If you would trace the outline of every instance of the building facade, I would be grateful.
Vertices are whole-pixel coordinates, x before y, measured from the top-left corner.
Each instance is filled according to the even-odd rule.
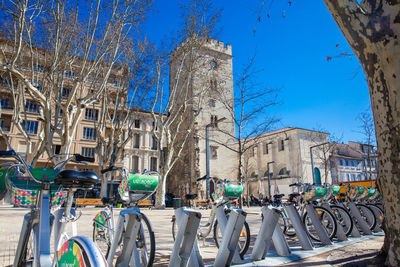
[[[333,183],[350,182],[358,182],[375,181],[377,177],[377,151],[373,146],[357,142],[348,141],[348,144],[338,143],[334,144],[331,154],[331,165],[332,181]]]
[[[257,137],[252,146],[245,154],[243,160],[246,189],[247,194],[257,196],[268,196],[270,191],[271,195],[278,193],[282,193],[287,194],[297,190],[297,188],[290,188],[289,184],[296,182],[310,183],[314,183],[318,175],[322,182],[331,182],[330,175],[330,169],[327,169],[325,158],[329,156],[322,148],[327,142],[329,134],[321,132],[299,128],[288,127],[281,129],[269,132]],[[311,161],[311,149],[313,156],[313,165]]]

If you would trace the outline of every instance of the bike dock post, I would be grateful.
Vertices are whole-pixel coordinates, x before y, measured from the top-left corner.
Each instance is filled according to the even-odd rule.
[[[313,250],[313,245],[307,233],[304,225],[301,220],[300,216],[294,205],[287,205],[286,204],[285,209],[291,222],[292,223],[301,246],[303,250]]]
[[[190,261],[190,266],[198,267],[199,266],[204,266],[201,255],[199,259],[197,252],[194,248],[197,233],[200,222],[201,217],[201,213],[198,211],[184,207],[180,208],[175,210],[176,217],[176,221],[178,224],[178,231],[175,240],[173,250],[171,255],[170,260],[169,266],[173,267],[177,266],[184,267],[189,266],[189,259]]]
[[[364,219],[363,219],[361,214],[355,203],[351,202],[348,204],[352,215],[355,219],[356,220],[356,224],[360,227],[362,232],[367,235],[372,235],[372,231],[370,230],[368,225]]]
[[[276,225],[280,229],[278,222],[280,214],[280,210],[271,206],[264,206],[262,209],[262,213],[264,218],[258,235],[256,239],[252,254],[251,253],[250,259],[254,261],[260,260],[265,258],[268,252],[271,242],[273,242],[279,256],[288,256],[290,253],[290,249],[289,249],[285,238],[283,237],[283,240],[279,237],[279,232],[273,241],[273,235],[276,231]],[[280,244],[282,240],[284,244]],[[284,235],[281,230],[281,232],[282,236]]]
[[[346,235],[343,229],[343,227],[338,221],[337,226],[336,236],[340,241],[344,241],[348,240]],[[323,203],[322,206],[332,213],[335,217],[337,219],[335,214],[330,207],[331,206],[327,203]],[[340,209],[339,212],[340,214]],[[348,223],[347,221],[346,223]]]
[[[307,204],[305,207],[314,227],[315,227],[316,233],[319,237],[322,244],[327,245],[331,245],[332,243],[330,239],[326,230],[322,224],[312,204]]]
[[[213,267],[223,267],[228,266],[232,263],[241,263],[242,261],[240,258],[239,249],[237,245],[245,220],[247,213],[240,209],[233,209],[229,214],[229,219],[226,218],[225,212],[223,206],[217,208],[217,214],[218,224],[221,228],[220,229],[223,236]]]
[[[352,215],[351,214],[351,218],[353,222],[353,228],[351,234],[352,237],[360,237],[361,235],[361,234],[357,228],[356,226],[356,222]],[[338,203],[338,205],[342,207],[347,210],[348,210],[344,204],[342,203]]]
[[[113,238],[109,254],[107,260],[109,266],[113,266],[113,261],[115,253],[117,246],[119,246],[118,242],[124,228],[124,222],[126,218],[127,220],[126,231],[125,231],[123,243],[123,248],[120,256],[118,256],[117,261],[115,266],[142,266],[142,263],[140,261],[140,257],[136,247],[136,242],[134,242],[140,229],[140,212],[138,208],[129,208],[121,211],[119,217],[117,226],[114,238]],[[133,240],[133,242],[129,241]]]

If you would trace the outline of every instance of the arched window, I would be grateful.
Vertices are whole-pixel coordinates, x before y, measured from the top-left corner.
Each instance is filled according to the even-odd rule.
[[[279,175],[286,175],[287,173],[287,168],[286,167],[282,168],[279,172]]]
[[[252,172],[251,175],[252,178],[255,178],[256,177],[256,173],[254,172]]]

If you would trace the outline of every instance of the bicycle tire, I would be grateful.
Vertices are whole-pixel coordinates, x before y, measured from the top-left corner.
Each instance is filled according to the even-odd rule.
[[[382,224],[384,216],[383,212],[378,206],[374,204],[369,203],[367,204],[366,204],[373,212],[375,216],[376,222],[376,227],[382,228]]]
[[[141,213],[142,217],[142,222],[143,220],[145,224],[141,223],[141,228],[139,232],[140,234],[137,238],[136,242],[136,246],[139,251],[142,263],[144,263],[143,267],[144,266],[148,266],[148,267],[152,266],[154,261],[155,255],[155,238],[153,229],[149,220],[145,214]],[[148,251],[147,248],[147,244],[150,244],[150,248]]]
[[[278,224],[279,224],[282,231],[286,236],[292,237],[296,235],[296,233],[291,225],[287,225],[287,220],[289,220],[290,219],[286,217],[286,219],[285,220],[285,216],[282,211],[279,214]],[[262,220],[263,222],[264,218],[263,213],[262,215],[261,213]]]
[[[367,205],[359,203],[356,204],[356,206],[360,212],[363,218],[368,225],[370,230],[372,230],[375,228],[376,224],[376,220],[375,215],[371,209]]]
[[[244,228],[244,232],[242,228],[242,230],[240,235],[238,244],[239,246],[239,253],[241,258],[244,259],[244,255],[245,255],[249,247],[250,243],[250,230],[247,222],[245,221],[243,226]],[[222,240],[222,235],[220,234],[220,230],[218,226],[218,220],[216,220],[214,224],[213,233],[213,238],[216,244],[217,248],[219,248],[219,241]],[[228,218],[229,215],[230,209],[225,211]]]
[[[319,207],[314,207],[315,210],[320,218],[320,220],[322,224],[326,230],[329,237],[332,241],[333,238],[336,234],[337,227],[337,223],[334,215],[328,210],[322,207],[317,206]],[[321,241],[319,237],[315,232],[315,230],[313,230],[313,227],[311,219],[308,215],[307,211],[305,211],[302,220],[306,230],[311,239],[312,239],[319,242]]]
[[[105,219],[102,226],[94,221],[93,226],[93,230],[92,239],[94,243],[98,246],[100,250],[107,259],[110,250],[112,237],[111,239],[111,236],[109,215],[106,211],[102,211],[97,214],[103,213],[105,217],[104,216]]]
[[[70,266],[68,265],[76,266],[73,264],[79,264],[79,266],[98,267],[104,267],[108,266],[105,258],[98,247],[92,242],[89,238],[81,236],[76,236],[71,238],[65,242],[63,244],[57,253],[57,262],[56,266]]]
[[[34,239],[34,234],[32,229],[30,229],[27,237],[24,238],[26,238],[23,245],[22,252],[22,253],[19,259],[15,259],[14,264],[16,263],[17,266],[28,266],[33,265],[34,257],[34,246],[35,248]]]
[[[353,229],[354,225],[351,215],[348,211],[348,210],[340,206],[335,205],[331,205],[330,207],[335,216],[337,223],[339,223],[341,224],[346,235],[347,236],[349,236],[351,233]]]

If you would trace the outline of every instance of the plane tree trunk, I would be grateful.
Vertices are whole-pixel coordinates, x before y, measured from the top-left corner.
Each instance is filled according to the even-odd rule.
[[[400,1],[381,0],[383,1],[364,0],[359,4],[354,0],[323,0],[360,62],[367,78],[375,126],[378,151],[378,174],[377,185],[383,197],[384,214],[385,218],[384,223],[385,239],[382,251],[386,256],[386,266],[400,266],[400,123],[400,44],[398,38],[400,34]]]

